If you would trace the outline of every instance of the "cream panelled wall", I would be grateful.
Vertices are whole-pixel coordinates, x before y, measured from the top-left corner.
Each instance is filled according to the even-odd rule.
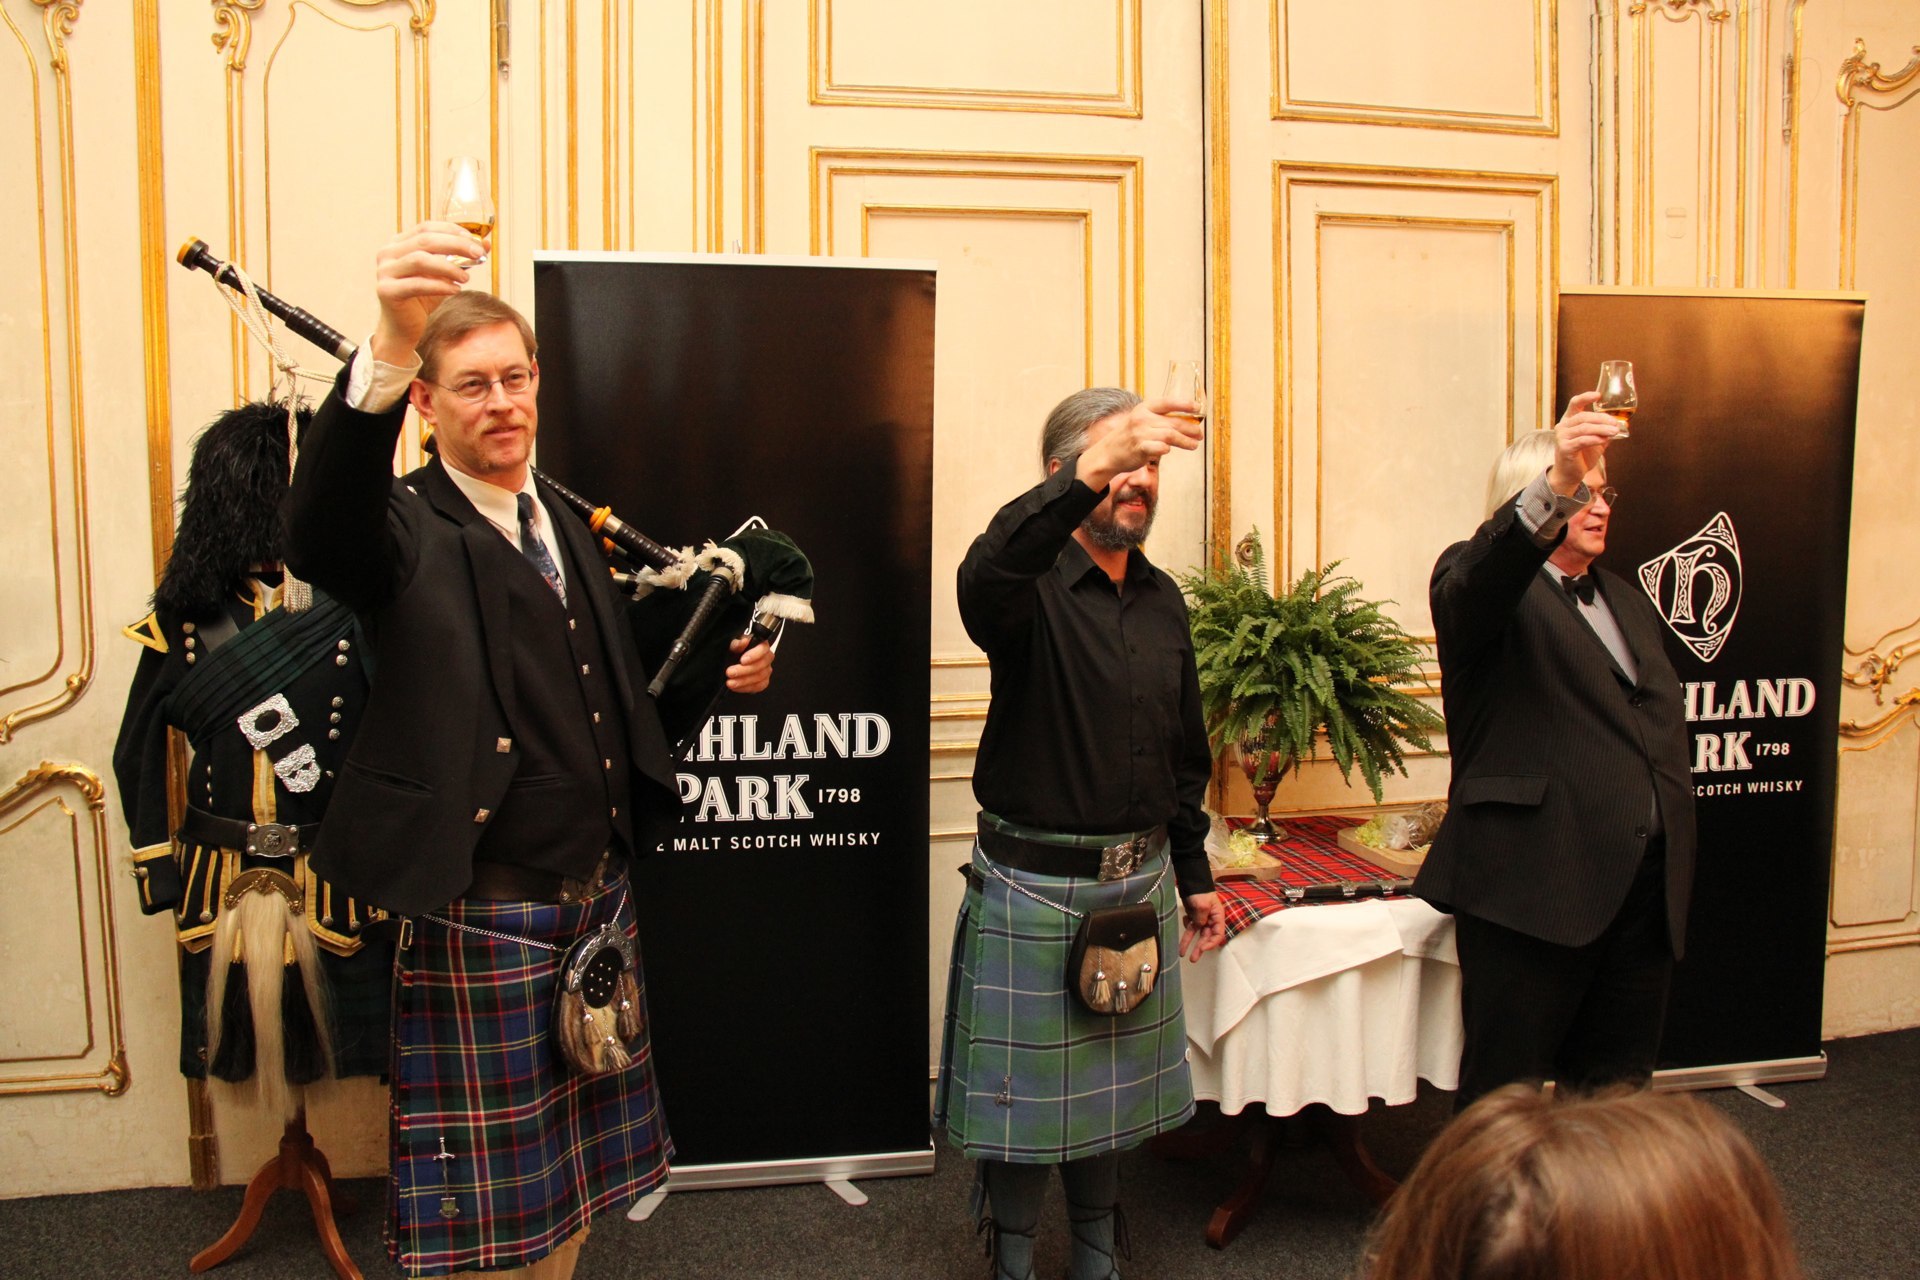
[[[0,846],[0,1107],[8,1112],[0,1141],[0,1195],[182,1179],[187,1168],[183,1090],[152,1071],[178,1050],[142,1011],[174,1004],[170,939],[136,929],[125,842],[110,788],[109,749],[134,655],[116,636],[118,609],[137,607],[152,583],[143,427],[135,124],[130,92],[135,66],[129,18],[90,23],[79,5],[0,3],[1,213],[6,259],[0,278],[0,496],[8,513],[0,528]]]
[[[1858,289],[1869,295],[1863,350],[1847,621],[1849,685],[1843,708],[1843,752],[1827,979],[1827,1026],[1858,1033],[1920,1022],[1920,825],[1916,825],[1916,798],[1920,796],[1920,735],[1913,722],[1920,682],[1904,660],[1920,646],[1920,606],[1912,587],[1912,549],[1920,539],[1920,518],[1911,499],[1912,478],[1920,472],[1920,396],[1916,396],[1912,354],[1920,340],[1920,249],[1910,220],[1920,182],[1920,15],[1911,4],[1861,13],[1809,3],[1804,14],[1808,105],[1838,127],[1805,128],[1808,160],[1796,212],[1803,227],[1799,271],[1802,284]]]
[[[1426,566],[1475,524],[1486,460],[1510,435],[1552,418],[1553,302],[1559,282],[1866,290],[1870,295],[1847,636],[1852,644],[1826,1021],[1838,1033],[1920,1022],[1920,730],[1908,657],[1920,651],[1920,603],[1904,565],[1920,520],[1907,497],[1920,438],[1906,353],[1920,337],[1920,261],[1906,228],[1920,183],[1920,27],[1904,0],[1490,0],[1467,11],[1413,0],[1076,0],[1042,6],[1010,0],[488,0],[0,0],[0,141],[8,268],[0,277],[3,606],[0,610],[0,964],[1,1195],[248,1176],[276,1131],[220,1095],[193,1103],[177,1072],[173,945],[165,922],[138,916],[108,760],[135,649],[117,630],[144,612],[193,432],[222,408],[267,389],[271,371],[204,280],[169,265],[190,234],[353,336],[369,327],[371,249],[431,206],[448,155],[485,155],[501,212],[492,286],[526,304],[536,247],[869,255],[940,262],[935,499],[930,995],[938,1010],[988,681],[951,602],[951,569],[995,507],[1035,478],[1034,437],[1046,407],[1089,381],[1156,391],[1167,359],[1206,356],[1216,400],[1208,457],[1169,463],[1154,557],[1178,568],[1259,525],[1286,575],[1337,558],[1424,633]],[[342,1173],[374,1172],[384,1160],[379,1086],[360,1081],[314,1100],[313,1130]],[[1323,768],[1283,792],[1283,809],[1357,803]],[[1392,796],[1441,795],[1447,764],[1435,753]],[[328,374],[332,363],[291,338],[288,353]]]
[[[1562,271],[1585,280],[1592,116],[1586,84],[1593,34],[1587,18],[1555,0],[1503,0],[1462,10],[1407,0],[1352,6],[1297,0],[1236,0],[1208,7],[1210,115],[1214,128],[1215,381],[1232,405],[1215,434],[1217,488],[1231,499],[1211,508],[1211,536],[1226,546],[1257,526],[1283,578],[1337,559],[1376,596],[1394,600],[1403,626],[1430,638],[1425,582],[1437,552],[1479,523],[1487,461],[1517,432],[1541,422],[1552,393],[1554,300]],[[1281,809],[1361,806],[1371,798],[1343,786],[1334,768],[1310,766],[1281,793]],[[1444,794],[1448,764],[1438,751],[1416,758],[1389,798],[1430,798]],[[1244,805],[1244,782],[1232,778],[1228,803]]]
[[[881,0],[817,0],[808,7],[806,65],[771,54],[802,37],[794,5],[767,31],[769,102],[805,103],[805,110],[768,110],[765,198],[767,249],[934,259],[940,263],[935,412],[934,532],[929,977],[929,1058],[937,1051],[950,934],[973,828],[972,765],[987,704],[987,669],[960,626],[952,583],[958,560],[998,506],[1039,480],[1038,432],[1046,411],[1065,394],[1086,385],[1118,384],[1158,395],[1169,359],[1206,357],[1201,23],[1195,7],[1129,0],[1090,0],[1069,4],[900,5]],[[1200,561],[1208,470],[1202,457],[1178,457],[1164,467],[1162,508],[1149,551],[1174,568]],[[807,156],[803,173],[788,157]]]

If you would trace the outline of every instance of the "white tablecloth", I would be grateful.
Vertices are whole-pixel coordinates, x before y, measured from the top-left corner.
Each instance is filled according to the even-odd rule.
[[[1362,1114],[1373,1097],[1394,1105],[1413,1101],[1420,1077],[1449,1090],[1457,1085],[1462,1033],[1452,919],[1417,899],[1377,900],[1297,907],[1269,915],[1196,964],[1183,965],[1182,979],[1191,1068],[1196,1096],[1218,1102],[1229,1115],[1258,1102],[1272,1115],[1290,1115],[1315,1102],[1345,1114]]]

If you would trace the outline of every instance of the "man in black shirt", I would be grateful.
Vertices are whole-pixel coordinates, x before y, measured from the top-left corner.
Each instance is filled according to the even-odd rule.
[[[990,1209],[997,1277],[1031,1277],[1032,1241],[1050,1164],[1061,1165],[1073,1238],[1070,1280],[1106,1280],[1114,1270],[1118,1151],[1184,1122],[1193,1111],[1177,966],[1154,963],[1167,950],[1195,957],[1225,942],[1225,920],[1204,853],[1203,795],[1211,769],[1185,606],[1173,581],[1140,553],[1155,511],[1160,460],[1173,449],[1194,450],[1203,437],[1187,403],[1142,401],[1123,389],[1097,388],[1074,393],[1050,414],[1041,442],[1047,480],[1001,509],[970,549],[958,573],[963,624],[991,659],[992,701],[976,764],[975,791],[983,810],[955,941],[937,1116],[957,1146],[981,1163],[975,1210]],[[1092,911],[1145,901],[1154,904],[1160,947],[1138,970],[1113,962],[1123,1014],[1095,1012],[1067,972],[1075,934]],[[1169,868],[1185,906],[1183,930],[1172,889]]]

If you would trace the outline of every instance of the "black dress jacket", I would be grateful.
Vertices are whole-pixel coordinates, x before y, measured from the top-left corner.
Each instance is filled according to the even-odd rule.
[[[1598,570],[1595,575],[1638,666],[1638,681],[1630,680],[1557,582],[1541,571],[1552,548],[1539,546],[1509,501],[1466,542],[1449,547],[1438,559],[1430,584],[1452,765],[1448,812],[1414,889],[1442,910],[1464,912],[1551,943],[1579,947],[1596,939],[1620,910],[1652,838],[1655,797],[1664,835],[1669,936],[1675,957],[1681,955],[1695,862],[1696,837],[1683,690],[1662,647],[1662,621],[1649,600],[1620,577]]]
[[[372,683],[362,722],[338,778],[314,858],[316,869],[356,894],[397,913],[414,914],[444,906],[471,885],[474,850],[521,764],[513,726],[523,718],[513,676],[517,620],[502,576],[479,571],[502,536],[459,491],[439,460],[396,480],[390,464],[406,410],[405,400],[383,413],[364,413],[344,404],[345,369],[302,441],[288,500],[287,562],[291,570],[351,607],[363,619]],[[584,591],[609,657],[612,681],[628,730],[635,847],[643,853],[678,816],[678,797],[666,733],[644,687],[625,614],[606,575],[587,571],[569,589]],[[582,523],[564,518],[553,522],[576,566],[601,562]]]

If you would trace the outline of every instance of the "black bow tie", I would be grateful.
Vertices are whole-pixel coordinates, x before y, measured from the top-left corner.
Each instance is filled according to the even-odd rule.
[[[1571,597],[1581,604],[1592,605],[1595,599],[1596,591],[1594,579],[1590,574],[1577,577],[1562,577],[1561,582],[1563,590]]]

